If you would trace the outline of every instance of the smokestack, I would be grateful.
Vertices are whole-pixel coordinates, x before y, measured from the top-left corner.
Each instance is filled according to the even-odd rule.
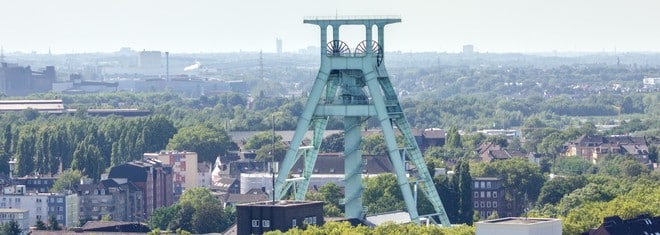
[[[169,68],[169,52],[165,52],[166,58],[166,86],[168,89],[170,85]]]

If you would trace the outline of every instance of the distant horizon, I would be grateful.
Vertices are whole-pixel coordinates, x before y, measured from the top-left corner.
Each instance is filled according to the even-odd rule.
[[[559,54],[563,55],[570,54],[582,54],[586,55],[593,54],[660,54],[660,50],[656,51],[646,50],[648,51],[557,51],[505,51],[501,52],[497,51],[492,52],[486,51],[476,51],[475,49],[474,54],[517,54],[528,55],[551,54]],[[35,55],[64,55],[87,54],[106,54],[121,53],[119,49],[112,51],[84,51],[62,52],[35,51],[11,51],[4,49],[4,56],[17,54],[24,55],[34,54]],[[157,50],[143,50],[146,51],[159,51],[163,53],[169,52],[171,56],[175,56],[177,54],[229,54],[244,53],[248,54],[253,53],[261,53],[270,55],[277,54],[277,52],[271,51],[254,51],[250,50],[234,51],[179,51]],[[449,54],[463,54],[463,51],[416,51],[386,50],[386,53],[426,53]],[[305,47],[294,51],[283,51],[282,54],[305,54],[300,52],[307,49],[309,47]],[[129,48],[136,53],[143,51],[128,47]]]
[[[322,4],[314,1],[296,0],[272,1],[259,0],[232,2],[205,0],[190,2],[171,0],[154,0],[134,1],[126,0],[104,1],[71,0],[55,1],[23,0],[3,2],[0,22],[6,22],[0,29],[0,44],[6,51],[14,51],[62,54],[98,52],[112,52],[126,46],[139,50],[156,50],[177,53],[227,53],[243,51],[262,51],[268,53],[276,51],[276,38],[282,39],[284,52],[295,52],[308,45],[319,46],[319,30],[317,26],[303,23],[305,17],[314,16],[395,15],[401,17],[402,22],[386,26],[384,50],[408,52],[441,52],[456,53],[462,51],[462,45],[471,44],[476,51],[483,53],[533,53],[574,52],[660,52],[660,31],[655,30],[660,19],[660,0],[579,0],[534,1],[518,0],[484,1],[478,0],[453,1],[449,0],[425,1],[369,0],[361,1],[339,0]],[[364,27],[342,27],[341,39],[353,48],[363,39]]]

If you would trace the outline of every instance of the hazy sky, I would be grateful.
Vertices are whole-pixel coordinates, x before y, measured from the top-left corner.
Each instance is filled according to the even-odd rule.
[[[352,1],[348,0],[331,1],[301,0],[176,0],[0,0],[0,43],[6,51],[47,52],[49,48],[55,53],[116,51],[121,47],[130,47],[136,50],[156,50],[176,52],[196,52],[275,51],[275,37],[283,38],[284,51],[294,51],[309,46],[318,46],[319,32],[318,27],[301,23],[305,16],[363,15],[400,15],[403,22],[386,27],[386,50],[458,52],[463,44],[473,44],[476,50],[482,52],[547,52],[556,50],[560,52],[581,51],[660,51],[660,0],[379,0]],[[361,34],[346,38],[352,48]],[[347,35],[357,30],[353,28],[341,33]]]

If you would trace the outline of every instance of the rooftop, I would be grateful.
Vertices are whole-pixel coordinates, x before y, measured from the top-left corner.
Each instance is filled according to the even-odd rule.
[[[365,25],[369,24],[370,25],[377,24],[381,25],[401,22],[401,17],[393,15],[377,16],[362,16],[357,15],[353,16],[312,16],[304,17],[304,23],[307,23],[321,25]]]
[[[324,203],[321,201],[304,201],[284,200],[274,201],[264,201],[258,202],[248,203],[237,205],[238,206],[256,206],[275,207],[286,207],[302,205],[307,205],[311,204]]]
[[[488,220],[480,222],[478,223],[493,224],[532,224],[548,222],[559,221],[559,219],[553,218],[532,218],[512,217],[505,217],[507,218],[502,218],[498,219]]]

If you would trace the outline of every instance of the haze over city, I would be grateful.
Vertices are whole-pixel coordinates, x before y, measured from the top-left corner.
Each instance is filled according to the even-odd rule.
[[[404,22],[387,27],[387,51],[420,52],[424,51],[459,52],[463,44],[473,44],[477,52],[591,52],[660,51],[659,37],[660,31],[656,30],[660,17],[656,12],[660,7],[660,2],[653,0],[616,1],[612,0],[554,1],[534,1],[518,0],[484,1],[471,0],[465,1],[423,1],[419,0],[405,1],[386,0],[380,1],[308,1],[298,0],[276,1],[157,1],[89,1],[81,0],[47,1],[28,0],[24,1],[4,1],[0,18],[3,25],[0,29],[0,44],[6,52],[69,53],[117,51],[120,47],[129,47],[139,50],[159,50],[175,52],[225,52],[254,51],[275,52],[275,38],[283,39],[285,52],[294,52],[309,46],[318,46],[318,27],[302,24],[304,16],[382,15],[399,15]],[[356,28],[347,28],[347,35]],[[350,42],[352,37],[342,38]]]

